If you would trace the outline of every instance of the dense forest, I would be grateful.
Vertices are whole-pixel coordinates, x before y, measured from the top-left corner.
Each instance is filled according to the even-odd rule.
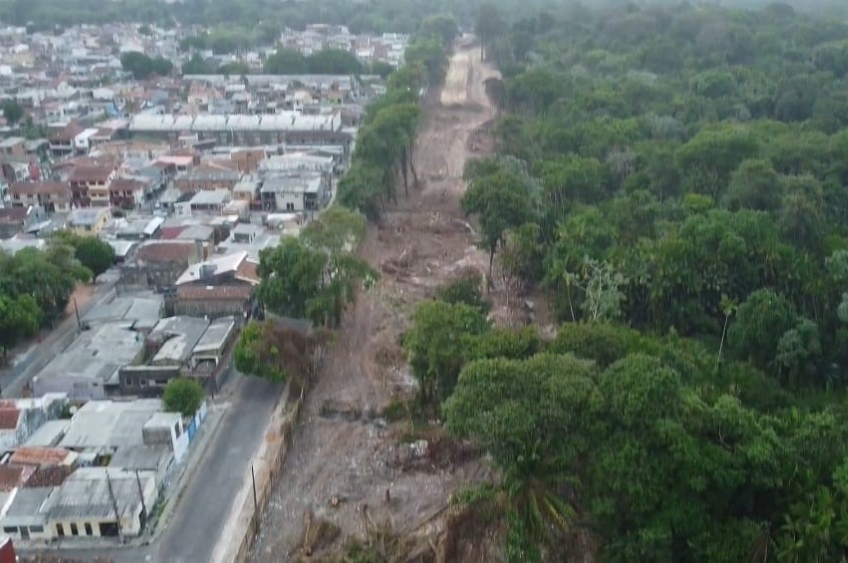
[[[451,434],[481,443],[501,471],[496,483],[461,494],[461,500],[508,525],[505,548],[508,561],[562,561],[591,548],[604,561],[762,561],[829,562],[848,559],[848,416],[844,398],[848,380],[848,25],[838,20],[814,19],[778,2],[756,11],[700,6],[593,9],[574,6],[516,19],[492,6],[481,8],[476,25],[485,57],[497,63],[504,77],[487,84],[501,111],[494,127],[496,155],[467,163],[463,210],[479,222],[480,244],[492,258],[487,284],[548,297],[561,324],[554,339],[543,339],[533,326],[516,331],[494,328],[486,319],[486,297],[473,279],[458,282],[418,308],[403,342],[421,387],[420,404],[439,413]]]

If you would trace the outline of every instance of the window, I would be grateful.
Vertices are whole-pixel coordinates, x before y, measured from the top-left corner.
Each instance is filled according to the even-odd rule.
[[[290,203],[286,203],[286,211],[294,211],[294,203],[288,202]]]
[[[93,534],[92,525],[89,523],[85,523],[84,525],[85,531],[85,535],[90,536],[94,535]]]
[[[70,528],[72,536],[77,536],[79,535],[77,523],[70,523]]]
[[[140,378],[139,383],[141,387],[146,387],[148,386],[148,382],[147,379],[141,379]]]
[[[59,523],[57,524],[56,525],[57,535],[60,537],[64,537],[65,535],[63,524]]]
[[[18,529],[17,527],[13,526],[9,527],[3,527],[4,534],[5,533],[17,533]]]
[[[42,533],[45,531],[44,530],[43,526],[37,525],[32,525],[34,526],[30,526],[30,532],[33,533]]]

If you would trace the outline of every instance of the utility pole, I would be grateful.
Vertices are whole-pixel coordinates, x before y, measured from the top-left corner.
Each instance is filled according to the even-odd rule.
[[[253,487],[254,508],[254,530],[258,532],[258,518],[259,514],[258,509],[258,505],[255,475],[254,466],[251,462],[251,471]]]
[[[82,325],[78,308],[77,302],[75,298],[73,298],[73,302],[75,311],[76,319],[78,324],[78,328],[81,329]]]
[[[105,474],[106,476],[107,486],[116,519],[119,537],[122,535],[122,525],[120,515],[118,508],[111,481],[107,470]]]
[[[138,490],[143,511],[142,513],[145,521],[147,520],[148,514],[144,497],[143,489],[138,469],[136,469],[135,473]]]

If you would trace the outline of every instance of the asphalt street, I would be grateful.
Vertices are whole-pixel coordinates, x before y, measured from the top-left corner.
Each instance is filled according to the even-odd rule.
[[[207,563],[212,560],[212,554],[236,496],[246,476],[250,471],[250,462],[260,446],[267,423],[285,387],[281,384],[233,373],[222,395],[218,399],[230,403],[216,433],[210,440],[186,486],[166,527],[156,541],[150,545],[141,547],[125,547],[105,546],[99,549],[66,549],[43,551],[52,555],[65,557],[71,560],[91,561],[99,558],[117,563],[163,562],[174,563]],[[34,552],[22,551],[25,556]]]

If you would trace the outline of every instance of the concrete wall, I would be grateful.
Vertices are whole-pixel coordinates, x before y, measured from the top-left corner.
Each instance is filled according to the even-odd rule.
[[[228,538],[223,549],[216,548],[213,558],[214,563],[247,563],[250,559],[251,552],[258,531],[257,527],[268,503],[272,492],[279,481],[280,472],[303,401],[303,393],[292,400],[286,391],[285,399],[281,400],[274,412],[255,464],[256,489],[259,508],[257,513],[255,509],[252,494],[252,484],[246,483],[236,500],[238,509],[225,526],[223,537]]]

